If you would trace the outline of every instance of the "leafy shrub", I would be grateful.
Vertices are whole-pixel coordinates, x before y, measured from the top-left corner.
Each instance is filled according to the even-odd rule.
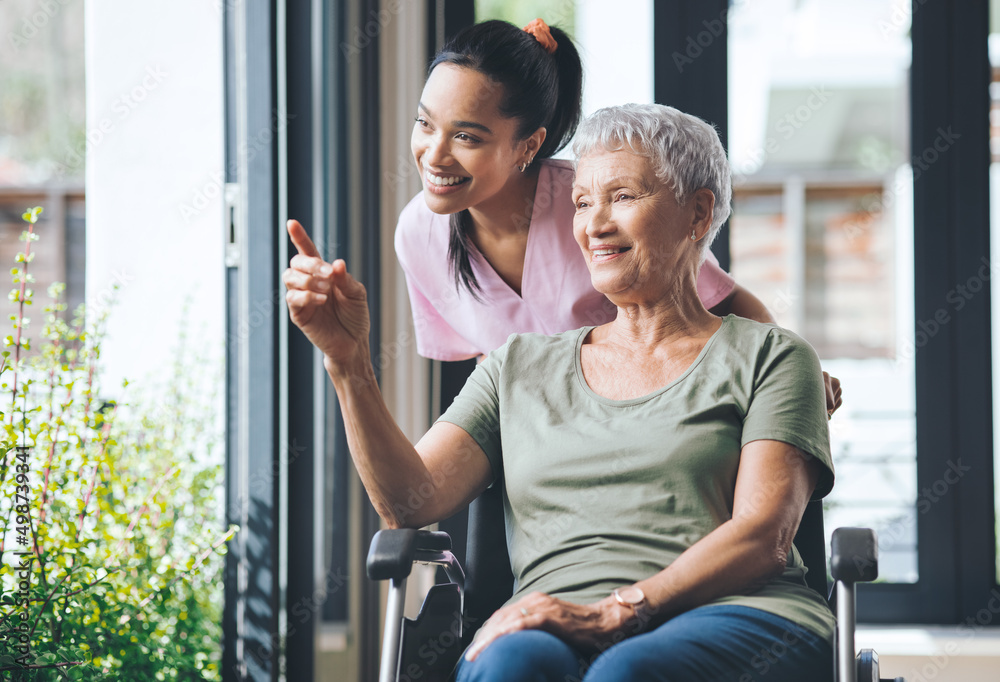
[[[220,441],[209,396],[192,395],[190,377],[203,376],[204,368],[186,358],[178,361],[167,395],[131,397],[127,381],[120,392],[131,402],[101,400],[101,342],[108,311],[85,318],[82,306],[67,323],[63,284],[50,286],[40,347],[33,351],[26,333],[30,319],[24,313],[34,303],[29,270],[35,223],[41,208],[26,212],[25,246],[11,272],[15,288],[9,296],[18,306],[0,363],[0,588],[0,676],[16,680],[114,680],[221,679],[221,576],[225,544],[236,528],[222,532],[222,466],[214,462]],[[17,567],[22,561],[30,564],[30,584],[23,583]],[[21,647],[27,638],[30,654]]]

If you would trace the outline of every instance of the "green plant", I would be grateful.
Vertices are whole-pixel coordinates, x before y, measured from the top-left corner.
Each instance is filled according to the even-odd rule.
[[[175,383],[163,396],[129,397],[134,388],[123,384],[118,401],[101,400],[101,344],[108,309],[86,317],[81,307],[67,323],[63,284],[50,287],[39,348],[32,350],[26,331],[30,319],[24,313],[34,303],[29,268],[40,207],[25,212],[24,248],[11,272],[15,288],[9,296],[18,306],[0,363],[0,422],[0,588],[0,669],[15,680],[220,679],[221,601],[220,578],[225,544],[236,528],[222,532],[222,468],[214,455],[219,443],[210,396],[191,395],[184,377],[204,371],[185,355],[175,368]],[[29,563],[30,584],[24,584],[16,566]],[[26,631],[30,654],[22,648]]]

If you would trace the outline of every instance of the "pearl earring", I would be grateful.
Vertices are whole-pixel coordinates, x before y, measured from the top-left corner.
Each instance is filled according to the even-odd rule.
[[[696,231],[692,229],[691,238],[693,241],[697,241]]]

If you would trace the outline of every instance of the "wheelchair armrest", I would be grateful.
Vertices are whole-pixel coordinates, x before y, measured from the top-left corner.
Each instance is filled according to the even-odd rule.
[[[878,576],[878,546],[875,532],[868,528],[843,527],[833,531],[831,546],[831,572],[834,580],[849,584],[874,581]]]
[[[410,574],[415,557],[419,550],[446,551],[451,549],[451,538],[447,533],[410,529],[390,529],[378,531],[372,539],[367,559],[367,575],[372,580],[401,580]]]

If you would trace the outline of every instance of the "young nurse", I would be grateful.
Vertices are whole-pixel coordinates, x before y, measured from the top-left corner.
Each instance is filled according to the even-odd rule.
[[[572,162],[550,158],[571,140],[581,116],[582,66],[574,44],[564,32],[537,19],[523,29],[502,21],[486,21],[462,30],[433,60],[418,106],[410,145],[424,188],[401,212],[395,238],[396,253],[406,278],[415,327],[418,353],[427,358],[450,361],[481,357],[503,344],[511,333],[536,332],[550,334],[611,321],[617,309],[592,287],[589,271],[572,233],[574,208],[571,196],[574,173]],[[735,283],[710,254],[701,269],[696,286],[705,308],[718,315],[734,314],[764,322],[774,322],[768,310],[756,297]],[[827,379],[828,408],[839,407],[839,381]],[[303,228],[291,220],[292,240],[305,236]]]

